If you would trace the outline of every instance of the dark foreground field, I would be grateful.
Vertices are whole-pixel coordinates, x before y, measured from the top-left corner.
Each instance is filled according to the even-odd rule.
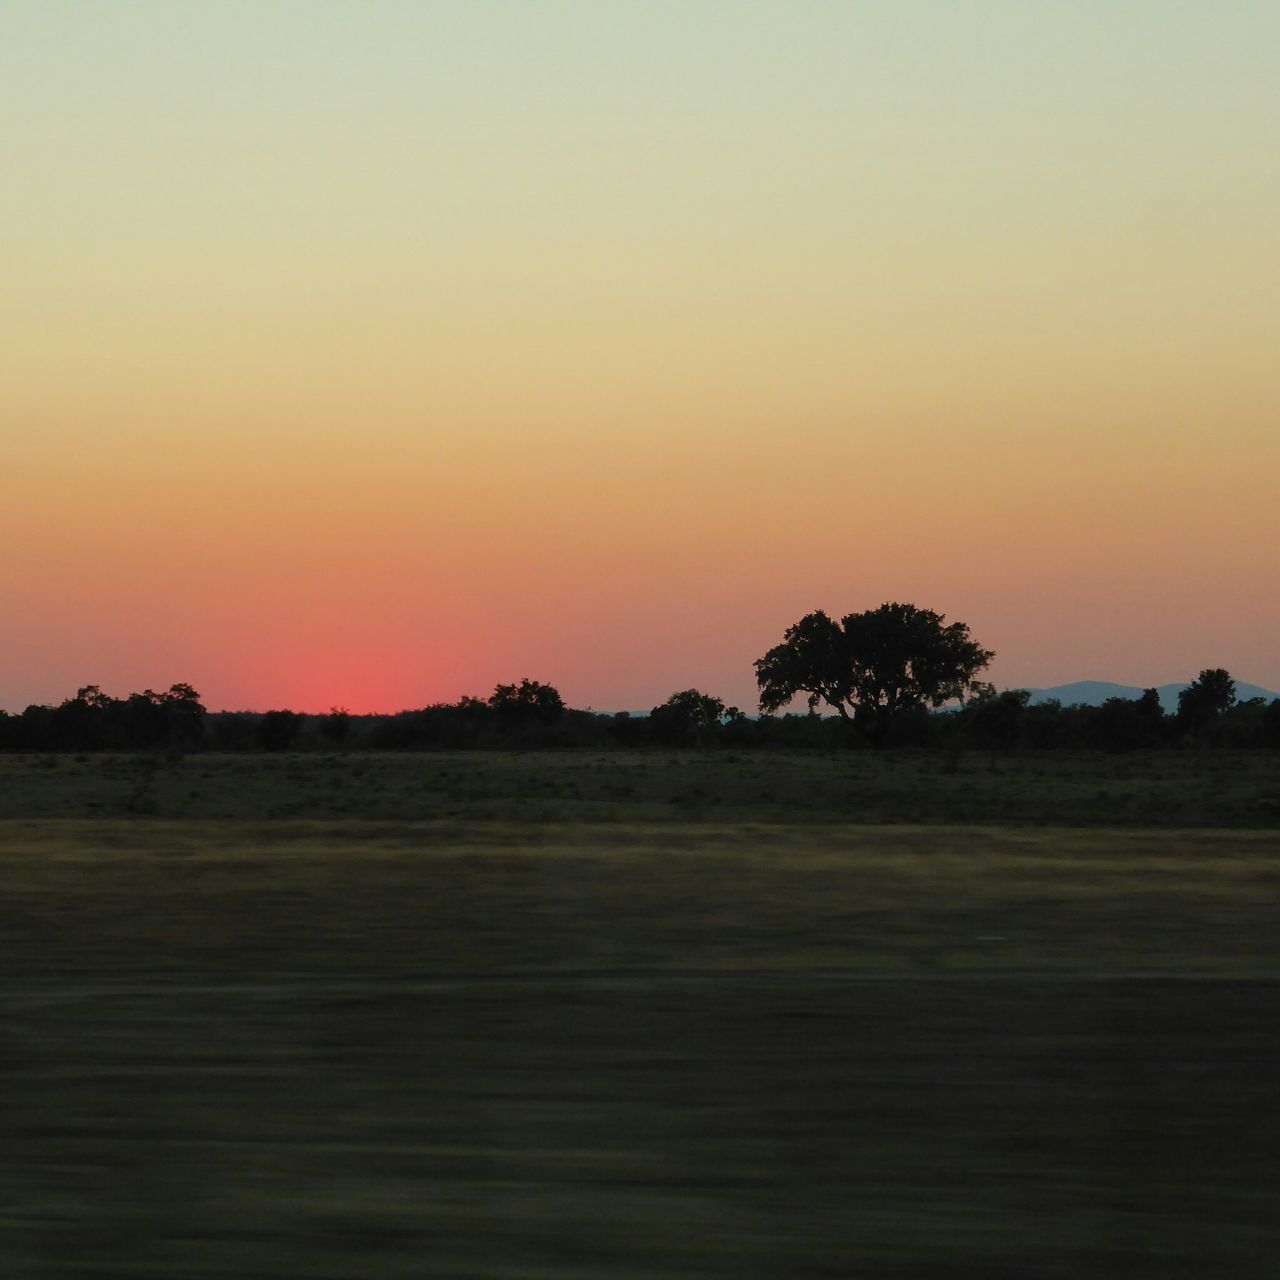
[[[961,1277],[1254,1277],[1278,1273],[1279,1106],[1280,842],[1269,830],[788,823],[654,813],[652,820],[566,811],[529,823],[459,813],[437,820],[12,816],[0,826],[0,1275],[7,1277],[378,1278]],[[9,813],[37,802],[8,791]]]
[[[172,761],[137,755],[0,755],[0,817],[155,817],[233,819],[367,819],[547,822],[759,821],[773,824],[846,823],[1008,823],[1022,825],[1254,828],[1280,831],[1276,818],[1259,801],[1280,801],[1280,752],[1166,750],[1147,753],[1048,752],[1017,754],[918,752],[616,751],[197,754]]]

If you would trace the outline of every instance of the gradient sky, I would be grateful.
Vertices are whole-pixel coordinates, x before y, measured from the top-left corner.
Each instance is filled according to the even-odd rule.
[[[1280,6],[1272,0],[934,0],[682,0],[348,0],[9,0],[0,8],[1,338],[0,707],[59,700],[88,682],[114,693],[190,680],[211,707],[399,709],[526,677],[552,681],[575,706],[644,708],[691,684],[753,707],[753,661],[811,608],[841,614],[903,599],[970,623],[1001,686],[1099,678],[1143,685],[1190,678],[1207,665],[1280,689]]]

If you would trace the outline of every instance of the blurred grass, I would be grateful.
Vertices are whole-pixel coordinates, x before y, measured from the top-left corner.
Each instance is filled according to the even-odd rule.
[[[1256,802],[1275,789],[1266,754],[946,758],[719,753],[196,756],[167,763],[128,756],[0,757],[0,1275],[27,1277],[591,1277],[1267,1276],[1275,1262],[1276,1109],[1277,837]]]
[[[0,1275],[20,1277],[315,1278],[647,1280],[669,1277],[1014,1277],[1271,1275],[1280,1242],[1273,1207],[1280,1157],[1276,1096],[1280,841],[1268,830],[838,822],[773,822],[707,812],[687,821],[665,800],[629,821],[566,795],[536,822],[485,815],[511,762],[481,764],[458,814],[422,819],[371,816],[405,786],[404,757],[389,757],[358,818],[269,818],[260,809],[280,789],[234,765],[200,801],[223,817],[10,817],[0,830]],[[50,802],[5,796],[9,812]]]
[[[551,973],[788,970],[948,974],[969,971],[1026,974],[1280,974],[1280,841],[1265,832],[734,824],[354,823],[35,820],[0,823],[1,962],[25,975],[262,978],[272,974],[443,976]]]

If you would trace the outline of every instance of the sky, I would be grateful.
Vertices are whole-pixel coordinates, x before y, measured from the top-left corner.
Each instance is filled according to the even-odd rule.
[[[59,701],[90,682],[116,694],[188,680],[211,708],[400,710],[527,678],[553,682],[573,706],[643,709],[690,685],[753,708],[753,662],[814,608],[839,616],[897,599],[940,611],[998,654],[988,675],[1002,687],[1096,678],[1152,686],[1223,665],[1240,679],[1280,689],[1280,145],[1280,7],[1271,0],[786,0],[133,0],[8,0],[0,9],[0,461],[0,707]]]

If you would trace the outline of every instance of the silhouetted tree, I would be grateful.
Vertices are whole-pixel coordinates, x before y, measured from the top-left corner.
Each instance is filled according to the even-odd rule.
[[[329,713],[322,718],[320,724],[320,732],[325,741],[335,747],[342,747],[347,740],[351,729],[352,717],[347,707],[331,707]]]
[[[124,742],[133,750],[150,750],[159,746],[164,736],[163,715],[156,695],[149,690],[141,693],[132,693],[124,700],[119,710],[119,715]]]
[[[1010,753],[1021,740],[1031,694],[1026,690],[1007,690],[999,692],[991,684],[974,684],[974,696],[963,708],[963,722],[974,745]]]
[[[565,707],[561,694],[552,686],[524,678],[519,685],[507,684],[498,684],[488,701],[489,707],[505,722],[512,725],[537,724],[547,725],[555,723],[564,713]]]
[[[26,707],[18,718],[19,722],[15,736],[16,743],[22,750],[48,750],[52,745],[52,728],[54,709],[50,706],[38,704],[31,704]]]
[[[200,700],[198,692],[188,683],[176,683],[161,695],[150,695],[159,702],[164,730],[164,743],[170,753],[197,749],[203,740],[206,711]]]
[[[53,710],[50,720],[51,745],[56,749],[82,751],[96,750],[112,745],[113,711],[117,705],[96,684],[79,688],[75,697],[66,700]]]
[[[670,745],[699,744],[724,721],[739,719],[743,714],[735,707],[726,707],[722,700],[693,688],[674,694],[663,704],[652,709],[649,716],[650,725],[655,739]]]
[[[1196,680],[1179,692],[1177,718],[1180,728],[1189,736],[1196,739],[1210,739],[1223,714],[1236,702],[1235,684],[1226,669],[1206,669],[1201,671]]]
[[[77,692],[74,701],[93,711],[108,711],[114,704],[114,700],[102,692],[100,687],[96,685],[91,685],[80,688]]]
[[[848,615],[838,623],[820,611],[807,615],[784,633],[784,641],[755,662],[762,711],[769,714],[786,706],[796,695],[805,694],[811,712],[824,702],[877,746],[883,745],[896,716],[924,706],[938,707],[974,689],[976,676],[995,656],[972,641],[965,623],[944,624],[943,615],[908,604],[887,603],[874,610]]]
[[[96,685],[85,686],[55,708],[29,708],[22,718],[24,725],[22,745],[60,750],[88,751],[110,749],[150,751],[162,750],[170,754],[179,754],[203,746],[206,712],[195,689],[188,684],[175,684],[161,694],[149,689],[120,700],[109,697]]]
[[[1156,689],[1148,687],[1138,699],[1107,698],[1090,719],[1090,736],[1095,745],[1112,750],[1129,750],[1149,748],[1159,745],[1164,736],[1166,718]]]

